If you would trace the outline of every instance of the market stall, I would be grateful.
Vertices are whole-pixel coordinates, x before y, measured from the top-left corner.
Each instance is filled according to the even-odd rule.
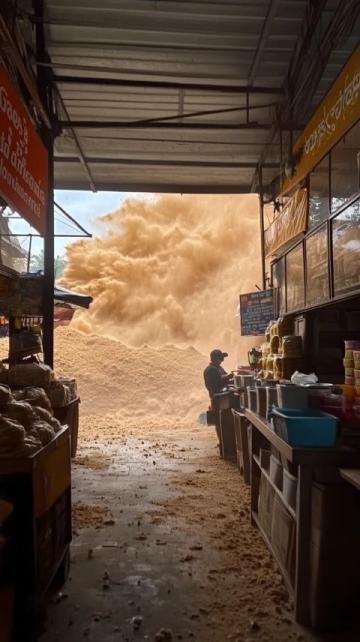
[[[75,380],[56,377],[52,367],[54,302],[53,264],[49,272],[53,234],[48,206],[49,187],[47,150],[39,133],[40,127],[32,107],[25,102],[12,67],[0,58],[0,85],[2,94],[0,129],[0,202],[18,212],[45,237],[45,273],[35,275],[17,272],[3,264],[4,254],[0,250],[0,307],[2,346],[0,362],[0,642],[37,640],[37,622],[47,594],[54,581],[63,582],[68,572],[71,532],[71,453],[76,451],[79,399]],[[81,296],[59,290],[58,297],[77,298]],[[7,257],[12,243],[10,238],[7,242]]]
[[[67,573],[71,535],[71,455],[76,453],[79,399],[75,380],[57,378],[51,368],[42,362],[41,276],[7,274],[2,274],[2,296],[0,300],[1,314],[8,320],[9,338],[3,340],[3,349],[8,343],[8,354],[0,363],[0,501],[11,504],[12,514],[6,518],[6,554],[2,552],[7,564],[0,564],[0,595],[2,602],[10,603],[8,612],[13,614],[10,622],[1,620],[0,639],[9,642],[13,639],[26,639],[27,632],[32,631],[35,636],[38,612],[55,577],[64,579]]]
[[[240,378],[240,383],[248,389],[239,416],[245,417],[250,432],[251,516],[277,561],[295,605],[295,617],[301,623],[322,629],[342,628],[357,610],[360,584],[357,571],[359,567],[358,542],[360,531],[360,307],[360,184],[359,176],[360,98],[358,87],[360,51],[358,47],[291,151],[274,200],[273,220],[264,232],[263,245],[271,274],[269,288],[256,298],[272,294],[273,302],[272,320],[261,328],[265,336],[256,370],[246,382]],[[265,318],[247,294],[242,327],[246,328],[245,319],[257,324]],[[249,301],[254,307],[249,318]],[[246,334],[262,334],[252,330]]]

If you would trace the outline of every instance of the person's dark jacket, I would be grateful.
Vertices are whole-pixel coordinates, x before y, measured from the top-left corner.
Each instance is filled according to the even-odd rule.
[[[226,382],[222,377],[227,374],[221,365],[210,363],[204,371],[203,373],[205,385],[209,393],[211,399],[215,394],[220,392],[226,386]]]

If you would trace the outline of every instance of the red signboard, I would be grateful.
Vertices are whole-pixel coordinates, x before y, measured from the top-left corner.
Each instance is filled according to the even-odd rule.
[[[4,69],[0,67],[0,194],[7,203],[30,223],[36,229],[43,235],[46,229],[48,184],[48,153],[29,116],[14,86],[7,75]]]

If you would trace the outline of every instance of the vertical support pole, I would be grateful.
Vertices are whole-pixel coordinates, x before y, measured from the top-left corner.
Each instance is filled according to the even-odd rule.
[[[43,299],[43,338],[44,360],[47,365],[53,368],[54,356],[54,283],[55,278],[54,269],[54,179],[53,156],[53,132],[47,130],[42,132],[44,142],[48,151],[48,185],[46,229],[44,237],[44,276]],[[43,17],[44,19],[44,5],[43,0],[33,0],[36,22],[36,54],[38,63],[48,62],[46,50]],[[52,91],[51,81],[48,68],[38,65],[37,72],[38,86],[40,97],[51,121],[53,114]]]
[[[260,164],[258,167],[259,189],[260,216],[260,231],[261,253],[261,260],[262,282],[262,287],[264,291],[266,288],[265,261],[265,256],[264,233],[264,212],[263,189],[263,184],[262,167]]]
[[[333,252],[333,220],[334,219],[330,218],[332,211],[331,201],[332,189],[332,154],[330,151],[329,158],[329,214],[327,222],[327,229],[328,251],[328,269],[329,291],[329,297],[330,299],[334,298],[335,294],[334,285],[334,275]]]
[[[46,231],[44,237],[44,278],[43,301],[43,336],[44,362],[52,368],[54,364],[54,284],[55,280],[54,259],[54,191],[53,168],[53,144],[49,135],[48,154],[48,171],[49,181]]]
[[[29,274],[30,270],[31,259],[32,247],[32,241],[33,235],[31,234],[30,233],[29,240],[28,256],[27,263],[27,271]]]

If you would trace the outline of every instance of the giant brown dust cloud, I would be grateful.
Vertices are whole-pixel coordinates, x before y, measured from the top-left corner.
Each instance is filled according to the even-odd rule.
[[[163,195],[150,198],[130,198],[117,210],[100,218],[101,234],[92,239],[75,242],[67,248],[68,265],[63,282],[68,287],[91,295],[95,298],[90,310],[77,313],[71,327],[88,334],[96,334],[117,339],[130,346],[173,344],[180,347],[192,346],[204,353],[217,346],[231,353],[232,368],[240,361],[247,361],[246,354],[254,339],[241,337],[238,310],[239,294],[254,290],[260,279],[260,263],[258,197],[250,195]]]

